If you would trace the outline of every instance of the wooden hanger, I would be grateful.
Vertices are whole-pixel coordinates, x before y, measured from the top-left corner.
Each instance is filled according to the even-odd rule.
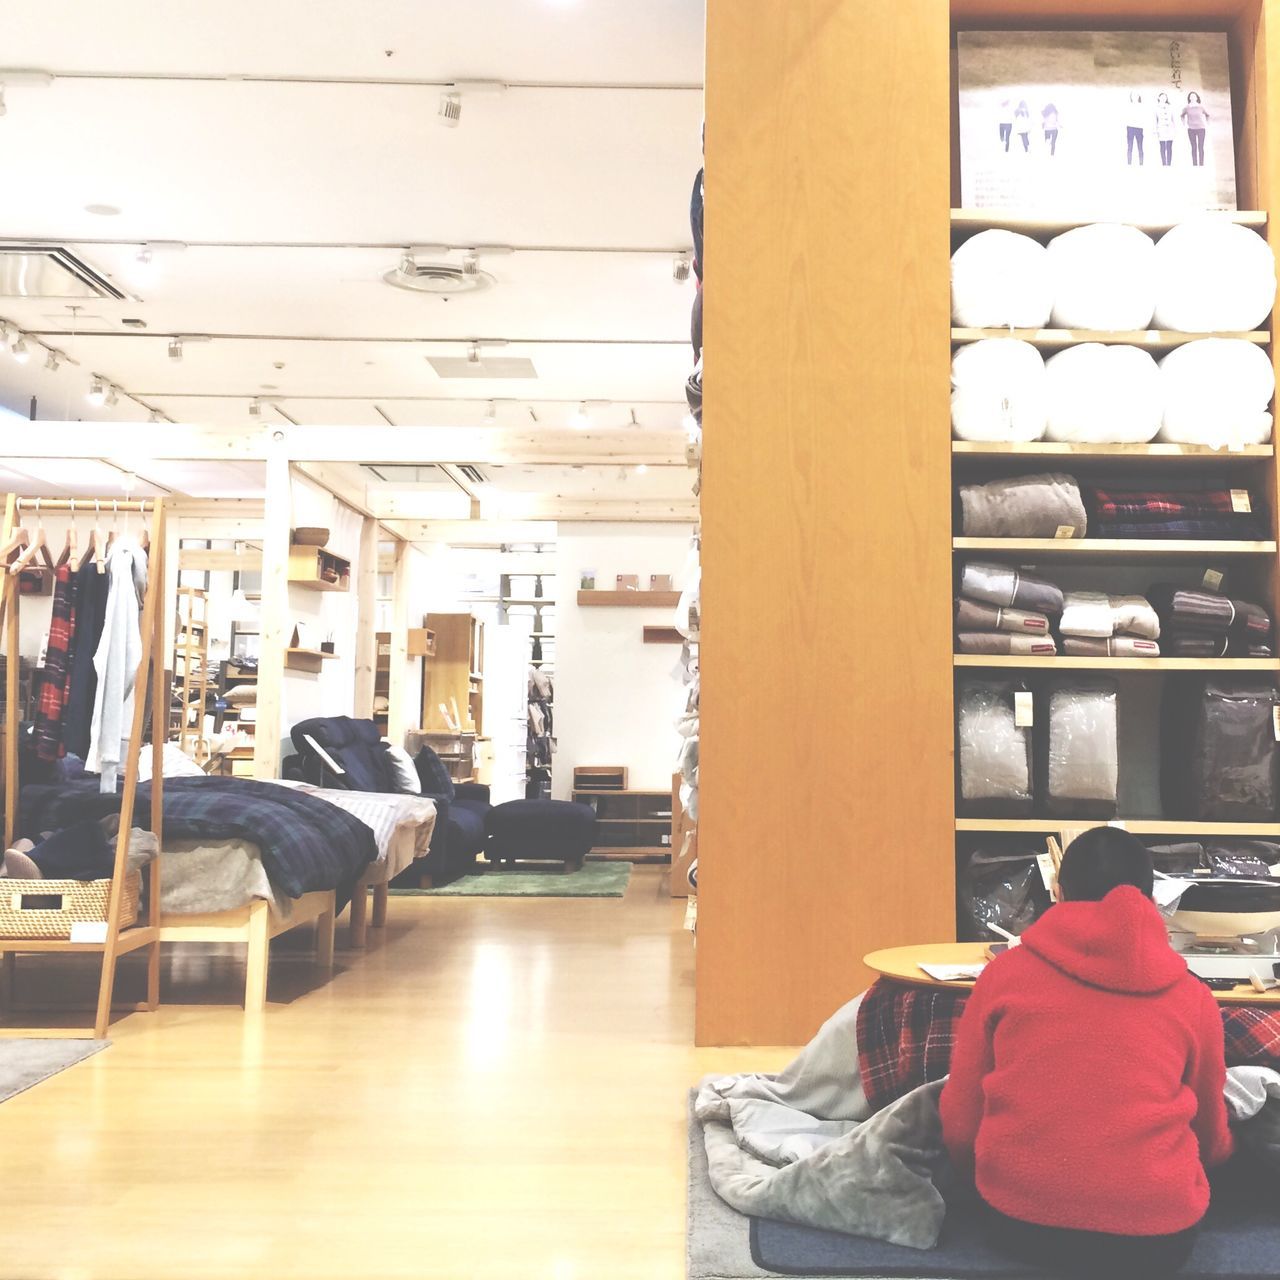
[[[74,498],[71,502],[71,514],[66,530],[64,545],[55,567],[60,567],[70,562],[76,554],[77,546],[76,547],[77,538],[75,522],[75,506]]]
[[[93,556],[96,569],[99,574],[104,573],[106,552],[109,546],[109,541],[104,542],[99,525],[101,512],[99,503],[95,500],[95,524],[93,532]]]
[[[19,527],[14,529],[6,543],[0,547],[0,562],[6,561],[13,552],[27,546],[30,539],[26,528]]]
[[[39,499],[35,499],[35,503],[37,527],[34,539],[29,541],[25,550],[9,567],[9,573],[15,577],[30,566],[37,554],[41,554],[47,569],[52,570],[53,564],[48,551],[45,532],[39,509]]]

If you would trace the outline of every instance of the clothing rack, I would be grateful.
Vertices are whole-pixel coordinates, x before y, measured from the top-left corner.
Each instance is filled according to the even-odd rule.
[[[159,856],[150,863],[146,914],[135,926],[120,928],[128,866],[128,851],[137,795],[140,756],[147,713],[148,676],[150,680],[152,735],[152,770],[150,826],[159,841],[163,833],[163,779],[162,758],[168,711],[163,648],[164,616],[158,604],[164,588],[164,504],[161,498],[140,500],[20,498],[10,494],[5,501],[0,547],[9,547],[20,527],[20,513],[71,512],[92,512],[98,520],[109,509],[113,519],[121,514],[137,513],[151,517],[143,532],[149,544],[147,581],[140,624],[141,652],[135,680],[134,708],[127,755],[122,771],[124,782],[104,940],[87,942],[64,939],[0,938],[0,954],[3,958],[3,995],[11,1008],[16,955],[35,953],[101,954],[102,968],[92,1030],[0,1026],[0,1037],[37,1035],[105,1039],[113,1007],[137,1011],[153,1011],[159,1006],[161,867]],[[9,719],[4,729],[4,835],[6,848],[12,841],[18,817],[19,737],[17,694],[20,621],[18,578],[1,565],[0,619],[5,627],[6,675]],[[148,948],[147,997],[142,1003],[112,1006],[118,957],[144,947]]]

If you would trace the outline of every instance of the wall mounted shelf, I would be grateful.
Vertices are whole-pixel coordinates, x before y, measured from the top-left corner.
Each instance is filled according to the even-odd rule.
[[[580,607],[626,607],[649,608],[662,607],[673,608],[679,603],[680,591],[625,591],[586,590],[577,592],[577,602]]]
[[[1166,350],[1208,337],[1237,339],[1264,346],[1271,341],[1268,331],[1241,331],[1210,333],[1192,333],[1160,330],[1109,331],[1054,329],[989,329],[952,327],[951,336],[952,343],[967,343],[987,339],[1016,339],[1028,342],[1039,348],[1055,348],[1087,343],[1132,345],[1149,350]]]
[[[285,665],[287,669],[312,674],[317,674],[321,671],[324,661],[336,659],[336,654],[322,651],[298,648],[287,648],[285,652]]]
[[[1275,555],[1278,546],[1274,540],[1248,541],[1149,539],[1105,539],[1099,538],[1053,539],[983,538],[957,537],[952,540],[956,552],[996,553],[1021,557],[1062,557],[1123,559],[1200,559],[1226,556]]]

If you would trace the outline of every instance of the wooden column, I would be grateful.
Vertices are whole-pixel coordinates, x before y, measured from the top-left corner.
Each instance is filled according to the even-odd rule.
[[[954,936],[953,734],[950,618],[948,5],[939,0],[873,5],[857,0],[708,0],[706,120],[706,259],[701,788],[696,1030],[698,1043],[787,1044],[800,1043],[870,980],[860,957],[875,948]]]
[[[388,695],[389,703],[387,737],[393,743],[402,747],[412,713],[417,724],[417,711],[409,705],[408,631],[410,578],[410,544],[404,541],[396,541],[394,557],[392,616],[391,620]]]
[[[357,594],[357,626],[353,717],[360,719],[372,717],[377,661],[377,641],[378,522],[366,516],[362,524],[356,580]]]
[[[257,693],[257,723],[255,731],[254,774],[260,780],[274,779],[279,776],[281,740],[288,727],[283,722],[284,651],[290,639],[288,565],[292,520],[291,472],[287,455],[282,445],[266,461],[266,487],[263,534],[260,642]]]

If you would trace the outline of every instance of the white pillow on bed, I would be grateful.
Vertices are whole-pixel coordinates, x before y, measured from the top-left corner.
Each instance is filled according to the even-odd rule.
[[[1027,341],[1003,339],[986,339],[959,347],[952,360],[951,421],[956,439],[970,441],[1027,442],[1040,440],[1045,433],[1047,412],[1047,389],[1044,360],[1039,351]]]
[[[412,759],[406,750],[393,744],[384,737],[382,741],[386,748],[397,784],[399,793],[420,795],[422,790],[421,781]]]
[[[1206,215],[1180,224],[1163,235],[1156,247],[1157,280],[1155,314],[1156,328],[1189,332],[1249,331],[1259,328],[1271,312],[1276,292],[1275,255],[1265,239],[1254,231],[1213,215]]]
[[[1048,396],[1047,440],[1074,443],[1145,443],[1154,439],[1161,426],[1163,408],[1161,372],[1149,353],[1133,346],[1086,343],[1065,349],[1046,360]]]
[[[1164,407],[1160,439],[1171,443],[1204,445],[1215,448],[1263,444],[1272,438],[1272,415],[1268,408],[1275,391],[1275,376],[1271,360],[1264,350],[1247,340],[1204,338],[1173,349],[1160,362]]]
[[[1134,227],[1117,224],[1097,224],[1071,229],[1051,239],[1047,249],[1053,292],[1052,325],[1057,328],[1112,331],[1143,330],[1151,323],[1156,300],[1156,248],[1150,237]]]
[[[162,747],[162,776],[166,778],[196,776],[203,777],[208,776],[202,768],[191,759],[175,743],[165,743]],[[150,781],[152,775],[152,746],[148,744],[143,746],[140,754],[138,776],[140,782]]]
[[[1048,322],[1053,297],[1046,248],[1031,237],[1000,229],[989,229],[976,234],[962,244],[951,257],[952,322],[959,327],[986,328],[1000,327],[1041,328]]]

